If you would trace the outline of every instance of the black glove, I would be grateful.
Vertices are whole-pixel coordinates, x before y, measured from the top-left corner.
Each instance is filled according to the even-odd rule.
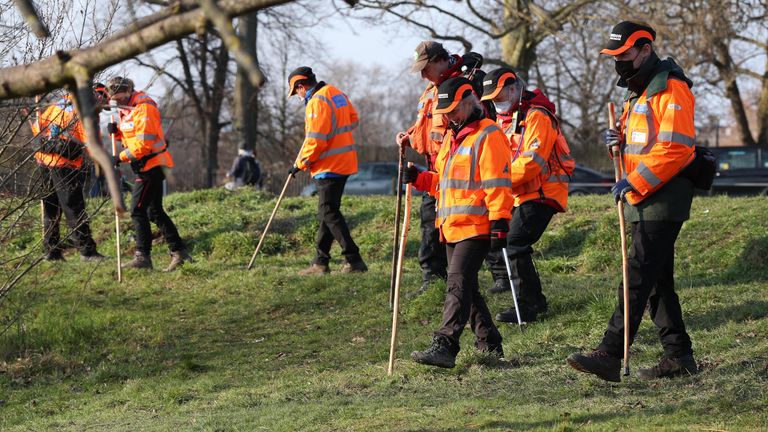
[[[295,175],[302,170],[300,169],[294,164],[289,170],[289,172],[288,172],[290,176],[295,178]]]
[[[112,163],[115,168],[119,168],[120,163],[122,162],[119,155],[120,154],[112,156]]]
[[[415,166],[412,166],[403,168],[402,179],[403,184],[415,183],[417,179],[420,172]]]
[[[117,123],[113,122],[111,122],[107,124],[107,130],[109,134],[117,134],[118,132],[118,130]]]
[[[509,230],[509,221],[506,219],[501,219],[499,220],[495,220],[491,222],[491,228],[490,239],[491,243],[490,248],[491,251],[499,251],[503,248],[507,246],[507,234]]]

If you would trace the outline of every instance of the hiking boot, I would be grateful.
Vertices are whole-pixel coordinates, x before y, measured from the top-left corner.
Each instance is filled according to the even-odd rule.
[[[90,254],[81,254],[80,257],[81,262],[100,262],[106,259],[106,257],[97,252],[94,252]]]
[[[122,265],[122,268],[151,269],[154,269],[150,255],[144,253],[139,251],[135,251],[133,260],[129,262]]]
[[[451,341],[444,336],[439,336],[435,335],[430,347],[423,351],[415,351],[411,353],[412,360],[418,363],[445,368],[451,368],[455,367],[455,358],[458,350]]]
[[[698,372],[698,367],[692,355],[686,355],[686,356],[675,358],[666,357],[662,358],[658,364],[650,368],[644,369],[638,369],[637,376],[642,379],[647,380],[662,378],[671,378],[675,377],[693,375]]]
[[[363,260],[353,263],[346,262],[339,270],[340,273],[363,273],[368,271],[368,267]]]
[[[45,259],[47,261],[66,261],[64,257],[63,256],[61,251],[51,251],[46,254]]]
[[[604,351],[595,349],[590,354],[575,353],[570,355],[566,360],[569,365],[578,371],[593,374],[604,380],[614,382],[621,382],[620,376],[621,362],[619,358],[615,357]]]
[[[307,268],[298,272],[298,275],[302,276],[315,275],[319,275],[326,274],[330,272],[328,265],[316,264],[313,263]]]
[[[505,292],[511,292],[511,287],[510,283],[508,279],[498,279],[494,281],[494,286],[488,289],[487,292],[489,294],[499,294]]]
[[[496,321],[507,323],[518,324],[517,315],[514,306],[506,310],[498,313],[496,316]],[[520,307],[520,319],[525,323],[533,322],[537,321],[537,311],[527,308]]]
[[[193,259],[186,249],[182,249],[182,250],[171,252],[171,260],[168,266],[163,272],[171,272],[175,270],[181,266],[186,262],[194,263]]]

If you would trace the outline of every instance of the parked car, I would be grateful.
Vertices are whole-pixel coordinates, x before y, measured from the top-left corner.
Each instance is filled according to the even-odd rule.
[[[717,157],[717,172],[713,182],[711,193],[722,193],[732,195],[768,195],[768,150],[757,147],[708,147]]]
[[[578,195],[597,194],[610,193],[614,182],[614,177],[582,165],[576,164],[569,186],[569,195],[574,196]]]
[[[394,195],[396,192],[396,187],[398,171],[398,166],[397,162],[373,162],[373,163],[361,163],[358,168],[358,173],[353,175],[348,178],[345,188],[345,194],[352,195]],[[301,196],[312,196],[316,194],[316,187],[314,183],[310,183],[301,192]],[[417,165],[420,170],[424,170],[424,167]]]

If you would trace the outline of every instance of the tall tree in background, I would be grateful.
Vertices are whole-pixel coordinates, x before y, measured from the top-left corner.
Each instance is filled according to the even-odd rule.
[[[382,16],[393,17],[429,33],[431,38],[438,40],[459,42],[466,51],[477,50],[476,46],[478,40],[494,41],[498,48],[498,55],[494,57],[491,52],[485,53],[487,63],[509,66],[518,70],[526,79],[537,57],[537,48],[545,39],[562,31],[563,26],[586,5],[596,2],[597,0],[554,1],[512,0],[495,1],[489,0],[480,1],[460,0],[449,2],[434,0],[394,1],[380,0],[361,0],[357,9],[379,12],[366,18],[376,20]]]
[[[258,94],[248,79],[246,71],[238,67],[235,85],[235,128],[239,135],[239,147],[248,150],[255,150],[257,138],[257,127],[259,116]],[[240,18],[239,32],[244,49],[255,58],[258,65],[257,41],[258,33],[258,17],[256,12]]]

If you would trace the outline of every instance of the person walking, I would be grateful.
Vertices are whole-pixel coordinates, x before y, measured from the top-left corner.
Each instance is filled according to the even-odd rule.
[[[415,122],[407,131],[399,132],[396,137],[397,144],[401,146],[409,146],[425,157],[427,169],[435,172],[434,163],[448,128],[448,120],[434,109],[437,103],[436,93],[439,85],[450,78],[466,75],[474,78],[473,85],[477,93],[482,87],[481,81],[483,74],[479,69],[483,58],[477,53],[468,53],[464,56],[452,55],[439,43],[434,41],[423,41],[416,48],[411,72],[420,74],[428,83],[418,102],[418,114]],[[407,295],[414,298],[426,291],[433,280],[446,278],[447,261],[445,247],[440,243],[438,230],[435,226],[436,212],[436,198],[425,192],[422,196],[420,208],[420,222],[421,240],[418,257],[422,272],[422,286],[417,290]]]
[[[122,142],[123,149],[113,160],[116,167],[125,162],[129,162],[136,178],[132,193],[131,217],[136,236],[136,249],[133,260],[125,264],[125,268],[152,269],[153,265],[151,257],[152,239],[150,221],[154,222],[160,229],[171,252],[171,261],[165,271],[170,272],[187,262],[193,261],[174,223],[163,208],[163,182],[165,178],[164,169],[171,169],[174,164],[162,131],[160,111],[155,101],[144,92],[135,90],[132,80],[117,75],[107,82],[107,90],[112,101],[116,101],[118,105],[119,123],[108,123],[108,132]]]
[[[478,273],[489,250],[500,250],[505,245],[513,201],[510,167],[511,154],[504,134],[494,122],[487,118],[470,81],[462,76],[446,80],[437,88],[435,113],[445,116],[450,125],[434,164],[436,171],[419,171],[413,166],[403,172],[403,182],[412,184],[417,190],[426,191],[437,199],[437,216],[435,224],[441,242],[445,244],[448,262],[447,273],[447,289],[443,310],[443,320],[440,328],[434,333],[432,343],[426,350],[413,352],[412,359],[419,363],[447,368],[454,368],[456,356],[460,349],[459,339],[468,321],[476,337],[475,345],[479,350],[503,357],[502,338],[492,319],[484,298],[479,290]]]
[[[532,260],[533,246],[542,236],[555,213],[567,211],[569,180],[575,166],[569,147],[561,131],[554,104],[538,89],[527,91],[524,80],[510,68],[499,68],[488,73],[484,81],[482,101],[493,101],[497,115],[497,122],[509,140],[512,155],[511,172],[515,202],[507,243],[507,251],[514,285],[519,295],[518,300],[520,319],[525,322],[537,321],[538,314],[546,312],[548,305],[542,290],[541,282]],[[488,253],[488,262],[495,283],[488,293],[511,292],[510,282],[502,251]],[[517,323],[517,315],[514,306],[495,315],[499,322]]]
[[[292,71],[288,78],[289,88],[289,96],[298,95],[306,105],[305,114],[305,128],[306,134],[301,151],[289,174],[294,175],[302,170],[308,170],[317,187],[319,227],[316,238],[316,255],[309,267],[298,274],[303,275],[311,275],[329,273],[330,249],[334,238],[340,245],[346,262],[339,271],[343,273],[355,273],[366,272],[368,268],[360,254],[358,247],[352,238],[346,221],[341,211],[341,200],[348,177],[358,171],[357,152],[353,132],[358,127],[358,114],[348,96],[335,87],[322,81],[318,82],[314,73],[310,67],[303,66]]]
[[[626,200],[625,217],[631,224],[631,243],[628,260],[629,342],[633,342],[647,305],[652,319],[658,330],[665,356],[654,367],[637,370],[641,379],[682,376],[697,373],[698,367],[693,357],[692,342],[685,328],[679,299],[674,286],[674,246],[684,221],[689,219],[694,188],[691,180],[680,174],[695,158],[694,97],[690,90],[692,83],[673,59],[660,60],[653,47],[656,33],[650,26],[643,22],[624,21],[614,27],[601,54],[614,56],[619,87],[627,88],[623,112],[616,128],[604,131],[604,140],[608,148],[619,145],[624,177],[611,188],[616,201]],[[607,381],[620,381],[620,360],[623,350],[624,325],[622,288],[620,283],[618,305],[609,321],[601,343],[590,354],[575,353],[567,358],[567,364],[580,371],[593,374]]]
[[[43,241],[47,261],[64,261],[60,239],[60,219],[63,211],[76,246],[79,250],[81,261],[100,261],[105,257],[98,253],[90,228],[83,191],[86,175],[84,164],[84,153],[87,140],[84,127],[75,109],[71,95],[66,95],[51,105],[39,116],[39,131],[35,131],[40,138],[40,149],[34,153],[34,157],[41,170],[44,191],[42,196],[44,227],[44,237]],[[99,112],[106,99],[105,85],[96,83],[93,88]]]

